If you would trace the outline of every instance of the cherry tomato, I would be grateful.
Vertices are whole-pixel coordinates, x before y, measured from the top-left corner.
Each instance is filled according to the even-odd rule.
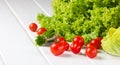
[[[97,48],[93,46],[89,46],[91,47],[86,47],[86,56],[88,56],[90,58],[95,58],[97,55]]]
[[[64,37],[60,36],[58,36],[57,39],[58,42],[62,42],[66,41]]]
[[[37,34],[40,35],[47,31],[45,28],[40,28],[37,30]]]
[[[86,45],[86,49],[88,47],[90,47],[94,45],[90,43]]]
[[[79,53],[84,44],[84,39],[80,36],[76,36],[73,40],[71,45],[70,46],[71,51],[75,54]]]
[[[84,41],[83,37],[79,36],[76,36],[73,40],[72,42],[75,43],[79,43],[82,47],[84,45]]]
[[[50,47],[50,49],[53,55],[57,56],[62,54],[65,50],[65,48],[63,44],[58,42],[54,42]]]
[[[65,40],[64,42],[60,42],[63,43],[64,47],[65,47],[65,51],[67,51],[69,49],[69,45]]]
[[[69,48],[69,45],[65,39],[66,38],[60,36],[58,37],[57,38],[57,42],[63,43],[63,45],[65,46],[65,50],[66,52]]]
[[[90,44],[97,48],[98,50],[101,46],[101,42],[102,38],[100,37],[94,39],[88,44]]]
[[[75,54],[78,54],[80,51],[82,47],[79,43],[72,43],[70,46],[71,51]]]
[[[35,32],[37,28],[38,27],[36,23],[32,23],[29,25],[29,29],[33,32]]]

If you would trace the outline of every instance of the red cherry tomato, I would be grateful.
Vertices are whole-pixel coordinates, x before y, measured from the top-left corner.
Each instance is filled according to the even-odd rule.
[[[79,36],[76,36],[73,40],[72,42],[75,43],[79,43],[82,47],[84,45],[84,41],[83,37]]]
[[[60,36],[58,37],[57,38],[57,42],[63,43],[63,45],[65,46],[65,50],[66,52],[69,48],[69,45],[65,39],[66,38]]]
[[[71,51],[75,54],[78,54],[80,51],[82,47],[79,43],[72,43],[70,46]]]
[[[58,42],[54,42],[50,47],[50,51],[51,51],[53,55],[57,56],[62,54],[64,52],[65,48],[63,44]]]
[[[69,49],[69,45],[65,40],[64,42],[60,42],[63,43],[64,47],[65,47],[65,51],[67,51]]]
[[[37,28],[38,27],[36,23],[32,23],[29,25],[29,29],[33,32],[35,32]]]
[[[95,58],[97,55],[97,48],[93,47],[95,46],[89,46],[91,47],[86,47],[86,56],[88,56],[90,58]]]
[[[58,42],[62,42],[66,41],[64,37],[60,36],[58,36],[57,39]]]
[[[101,42],[102,38],[100,37],[94,39],[88,44],[90,44],[97,48],[98,50],[101,46]]]
[[[90,43],[86,45],[86,48],[93,46],[94,45]]]
[[[40,35],[47,31],[45,28],[40,28],[37,30],[37,34]]]
[[[71,51],[75,54],[79,53],[84,44],[84,39],[80,36],[76,36],[73,40],[71,45],[70,46]]]

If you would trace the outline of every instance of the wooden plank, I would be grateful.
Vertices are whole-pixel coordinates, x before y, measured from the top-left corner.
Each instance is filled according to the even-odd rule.
[[[0,50],[2,54],[2,57],[5,62],[5,65],[48,65],[43,56],[38,52],[29,38],[26,34],[22,27],[21,26],[18,22],[18,20],[16,18],[9,9],[4,1],[5,0],[0,0]],[[11,0],[11,2],[15,2],[13,1]],[[23,2],[25,2],[24,0]],[[2,65],[1,63],[0,65]]]
[[[51,16],[53,15],[52,5],[51,1],[52,3],[52,0],[33,0],[39,8],[43,10],[46,15]]]

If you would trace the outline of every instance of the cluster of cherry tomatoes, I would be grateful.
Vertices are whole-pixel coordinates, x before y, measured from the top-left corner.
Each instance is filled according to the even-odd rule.
[[[84,40],[82,36],[77,36],[73,39],[71,44],[70,44],[66,41],[64,37],[58,36],[56,41],[52,43],[54,44],[50,45],[50,51],[51,51],[53,55],[57,56],[63,54],[65,50],[66,52],[69,48],[74,54],[76,54],[80,53],[81,50],[84,45],[85,41],[84,43]],[[86,56],[90,58],[95,58],[97,55],[98,51],[97,51],[101,46],[101,42],[102,38],[101,37],[97,37],[99,38],[94,39],[86,45],[85,52]],[[39,28],[37,31],[37,27],[38,27],[35,23],[31,23],[29,26],[29,29],[33,32],[37,32],[38,35],[40,35],[46,31],[48,31],[44,28]]]
[[[57,56],[63,54],[65,50],[66,51],[69,49],[75,54],[81,53],[80,52],[84,44],[84,40],[82,36],[77,36],[72,40],[72,44],[68,44],[66,40],[62,37],[58,37],[56,42],[53,43],[50,47],[50,49],[53,55]],[[96,57],[98,52],[97,53],[97,48],[98,50],[101,46],[101,39],[103,38],[99,37],[95,39],[94,39],[88,44],[87,45],[85,50],[86,56],[88,56],[90,58],[95,58]]]
[[[37,32],[38,35],[40,35],[46,31],[48,31],[45,28],[38,28],[37,24],[36,23],[32,23],[29,25],[29,28],[32,32]],[[38,28],[38,29],[37,28]]]

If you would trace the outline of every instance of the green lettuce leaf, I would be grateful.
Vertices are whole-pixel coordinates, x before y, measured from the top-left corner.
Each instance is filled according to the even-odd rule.
[[[104,51],[112,55],[119,56],[120,56],[120,27],[116,29],[114,28],[110,28],[107,35],[105,35],[107,36],[103,38],[102,43],[102,47]]]

